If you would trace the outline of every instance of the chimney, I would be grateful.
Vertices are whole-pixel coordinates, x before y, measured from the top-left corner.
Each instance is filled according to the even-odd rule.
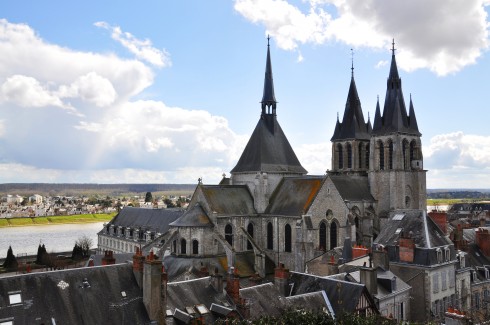
[[[201,262],[200,264],[200,268],[198,272],[198,275],[201,279],[201,277],[205,277],[209,276],[209,272],[206,266]]]
[[[240,287],[239,278],[236,270],[234,267],[230,267],[228,274],[226,289],[227,294],[231,297],[235,304],[238,304],[240,299],[239,292]]]
[[[370,294],[373,296],[378,293],[377,292],[377,272],[375,268],[360,267],[360,282],[365,285]]]
[[[352,260],[353,254],[351,238],[349,237],[345,237],[343,249],[342,254],[342,259],[343,263],[346,263]]]
[[[133,274],[134,274],[139,287],[142,288],[143,284],[143,267],[145,259],[145,258],[142,254],[140,248],[136,247],[136,252],[133,256]]]
[[[211,275],[211,284],[217,292],[221,294],[223,291],[223,277],[222,275],[218,273],[218,269],[216,268],[215,267],[214,274]]]
[[[486,225],[486,219],[485,218],[481,218],[480,221],[480,227],[485,227]]]
[[[156,258],[152,251],[151,251],[144,262],[143,269],[143,302],[148,314],[150,320],[156,321],[160,324],[163,324],[164,320],[164,313],[162,308],[164,301],[166,290],[161,290],[165,283],[165,289],[166,287],[166,273],[162,273],[163,270],[161,261]]]
[[[486,257],[490,257],[490,234],[488,230],[487,229],[479,228],[479,229],[475,231],[476,235],[476,243],[482,252]]]
[[[376,249],[373,249],[372,255],[373,267],[375,268],[380,267],[384,269],[385,270],[389,270],[389,259],[387,251],[382,246],[378,245],[377,245]]]
[[[445,212],[436,211],[432,211],[428,213],[428,215],[438,226],[443,232],[446,236],[447,232],[447,213]]]
[[[354,259],[368,255],[369,251],[368,248],[365,247],[361,245],[354,245],[354,246],[352,249],[352,258]]]
[[[115,264],[115,259],[113,256],[113,251],[111,250],[105,250],[104,253],[104,257],[103,257],[101,262],[102,264],[102,266],[108,265],[112,265]]]
[[[279,267],[275,268],[274,280],[274,284],[275,286],[282,295],[286,297],[289,295],[289,269],[284,268],[284,264],[283,263],[279,263]]]
[[[404,236],[399,238],[399,259],[402,263],[403,262],[413,263],[414,257],[414,253],[415,245],[413,240],[409,234],[408,236]]]

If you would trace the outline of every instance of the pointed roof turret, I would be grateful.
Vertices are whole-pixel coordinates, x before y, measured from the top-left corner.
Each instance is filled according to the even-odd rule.
[[[420,135],[419,131],[412,129],[409,125],[409,120],[402,91],[401,80],[398,71],[396,62],[394,41],[393,39],[392,48],[392,57],[390,70],[387,82],[387,88],[383,112],[382,119],[377,119],[377,115],[375,116],[375,120],[373,128],[373,133],[377,135],[393,133],[403,133],[416,135]]]
[[[275,98],[274,88],[273,81],[272,68],[270,54],[270,38],[268,35],[267,53],[266,66],[264,82],[263,96],[261,101],[262,105],[262,114],[266,114],[266,107],[269,108],[272,106],[273,112],[272,112],[275,116],[275,110],[277,102]]]
[[[375,132],[382,128],[383,123],[382,120],[380,109],[379,100],[379,95],[378,95],[374,121],[373,128],[373,132]]]
[[[274,92],[270,54],[269,36],[268,41],[267,56],[263,98],[261,103],[262,111],[260,119],[236,166],[232,169],[231,173],[254,173],[259,172],[293,174],[306,174],[307,172],[301,165],[290,144],[279,124],[276,117],[276,103]]]
[[[417,122],[413,105],[411,93],[410,95],[410,99],[409,118],[409,124],[410,128],[414,131],[419,132],[418,126]]]
[[[369,140],[370,136],[362,111],[361,105],[356,86],[353,73],[353,65],[350,85],[345,108],[343,119],[341,124],[336,125],[335,132],[330,141],[338,140],[357,139]]]

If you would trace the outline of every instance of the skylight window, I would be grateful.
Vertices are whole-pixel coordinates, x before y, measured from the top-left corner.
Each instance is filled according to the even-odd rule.
[[[121,295],[124,299],[127,295],[125,291],[121,291]]]
[[[13,294],[9,294],[9,301],[11,305],[15,304],[19,304],[22,303],[21,294],[19,293],[11,293]]]
[[[396,235],[400,234],[400,233],[402,230],[402,228],[397,228],[395,232]]]
[[[402,214],[395,214],[392,220],[397,221],[401,221],[404,217],[406,215]]]
[[[0,321],[0,325],[13,325],[13,321],[9,320],[10,321]]]
[[[208,314],[209,312],[209,310],[204,306],[206,305],[201,304],[200,305],[196,305],[195,307],[201,315]]]

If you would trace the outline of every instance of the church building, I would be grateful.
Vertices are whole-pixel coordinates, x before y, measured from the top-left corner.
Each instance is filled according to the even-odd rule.
[[[364,118],[355,82],[353,68],[342,122],[337,118],[334,134],[331,138],[332,148],[331,168],[326,175],[309,175],[298,159],[278,121],[279,108],[275,96],[270,49],[268,44],[263,94],[258,122],[230,177],[224,177],[218,185],[206,185],[199,181],[188,208],[179,218],[169,224],[168,231],[149,245],[163,260],[168,273],[178,279],[192,261],[205,261],[207,267],[226,269],[234,267],[240,271],[245,260],[251,261],[253,268],[249,273],[263,277],[281,263],[291,270],[304,272],[306,262],[342,244],[347,237],[354,243],[370,246],[390,217],[402,210],[426,210],[426,172],[423,168],[421,137],[416,120],[414,107],[411,99],[407,113],[393,45],[390,71],[388,77],[383,113],[378,100],[373,125]]]

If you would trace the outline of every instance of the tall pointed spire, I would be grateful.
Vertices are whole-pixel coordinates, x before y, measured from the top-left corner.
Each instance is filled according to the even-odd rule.
[[[417,132],[419,132],[418,126],[413,105],[411,93],[410,95],[410,99],[409,116],[409,125],[411,129]]]
[[[276,107],[277,102],[275,98],[273,80],[272,72],[272,68],[270,54],[270,36],[267,37],[268,42],[267,47],[267,53],[266,66],[264,83],[263,96],[261,103],[262,103],[262,115],[267,114],[271,114],[275,115]],[[272,106],[272,112],[270,111]],[[267,112],[266,110],[267,107]]]
[[[395,52],[395,43],[393,39],[391,51],[392,53],[391,67],[387,81],[387,87],[382,118],[378,119],[376,114],[373,129],[373,133],[377,134],[403,133],[420,135],[418,131],[411,128],[409,124],[409,120],[402,90],[402,86],[397,67]]]

